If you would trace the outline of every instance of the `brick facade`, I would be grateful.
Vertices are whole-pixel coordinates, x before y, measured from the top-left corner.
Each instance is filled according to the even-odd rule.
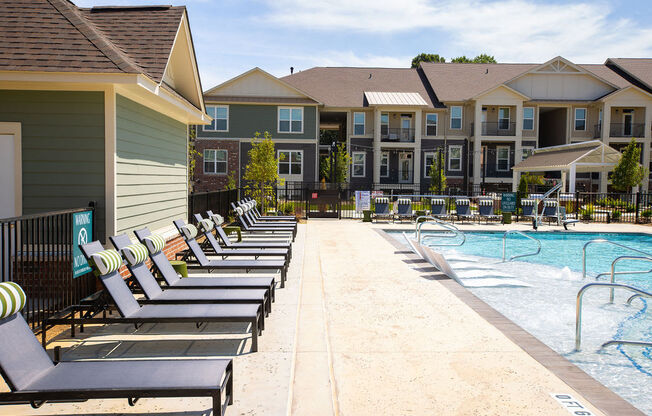
[[[183,238],[179,235],[167,240],[165,247],[163,250],[164,253],[169,260],[176,260],[176,254],[179,252],[187,249],[186,245]],[[130,273],[124,264],[120,269],[120,275],[125,279],[129,277]],[[152,267],[152,263],[149,257],[146,261],[146,265],[150,268]],[[100,282],[97,282],[98,290],[103,288]]]
[[[226,188],[228,175],[235,171],[236,186],[239,180],[239,142],[236,140],[228,139],[198,138],[195,142],[195,148],[201,155],[196,157],[196,164],[194,176],[194,192],[207,192],[220,190]],[[227,174],[204,174],[203,152],[206,149],[226,150],[228,152],[227,157]]]

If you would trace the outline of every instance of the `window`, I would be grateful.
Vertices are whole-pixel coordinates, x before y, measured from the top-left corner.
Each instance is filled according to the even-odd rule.
[[[381,136],[387,136],[389,133],[389,115],[386,113],[382,113],[381,116]]]
[[[583,131],[586,130],[586,109],[584,108],[576,108],[575,111],[575,130],[579,131]]]
[[[453,106],[451,107],[451,111],[450,128],[453,129],[461,129],[462,127],[462,107],[460,106]]]
[[[229,106],[206,106],[206,112],[213,120],[210,125],[204,125],[203,128],[204,131],[219,131],[224,132],[228,131],[228,120]]]
[[[462,145],[449,145],[448,166],[448,170],[453,171],[462,171]]]
[[[364,152],[352,152],[352,177],[365,177],[365,171],[366,153]]]
[[[279,162],[278,165],[278,171],[279,175],[302,175],[302,151],[278,151]]]
[[[353,130],[354,130],[353,134],[356,135],[364,135],[365,133],[365,113],[361,112],[356,112],[354,113],[353,122]]]
[[[508,130],[510,126],[510,111],[509,107],[499,107],[498,122],[498,129],[503,130]]]
[[[203,154],[204,166],[204,174],[227,174],[227,150],[206,149]]]
[[[424,153],[424,166],[423,173],[424,177],[429,177],[430,175],[430,170],[435,161],[435,154],[437,153],[431,152],[428,152]]]
[[[437,128],[438,114],[434,113],[430,113],[432,114],[426,114],[426,135],[429,136],[436,136],[437,134]]]
[[[283,133],[303,133],[303,108],[289,107],[278,107],[278,132]]]
[[[526,159],[533,154],[534,148],[535,147],[522,147],[522,160],[524,160]]]
[[[389,177],[389,152],[382,152],[381,154],[380,169],[380,176],[383,177]]]
[[[532,107],[524,107],[523,110],[523,130],[534,130],[534,108]]]
[[[509,171],[510,155],[510,148],[507,146],[498,146],[496,156],[496,171]]]

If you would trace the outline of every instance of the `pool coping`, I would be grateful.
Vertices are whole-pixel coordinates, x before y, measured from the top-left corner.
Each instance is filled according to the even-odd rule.
[[[499,312],[456,281],[442,273],[437,272],[447,277],[437,281],[468,306],[507,337],[548,370],[573,389],[579,393],[594,406],[606,415],[621,416],[646,416],[643,412],[595,379],[564,357]],[[414,253],[405,251],[407,248],[381,228],[374,228],[377,233],[411,260],[419,260],[424,263],[430,264]],[[390,231],[401,231],[412,232],[412,230],[393,229]]]

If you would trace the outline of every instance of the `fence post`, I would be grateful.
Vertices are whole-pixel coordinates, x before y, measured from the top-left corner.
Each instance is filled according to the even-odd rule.
[[[635,223],[639,224],[639,218],[640,200],[640,192],[638,192],[636,193],[635,206]]]
[[[576,219],[581,219],[579,218],[580,208],[580,193],[581,192],[577,191],[575,193],[575,211]]]

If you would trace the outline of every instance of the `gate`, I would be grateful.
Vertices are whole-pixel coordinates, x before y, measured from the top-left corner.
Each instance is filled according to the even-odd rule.
[[[341,214],[340,189],[308,189],[306,191],[306,214],[307,218],[341,218]]]

